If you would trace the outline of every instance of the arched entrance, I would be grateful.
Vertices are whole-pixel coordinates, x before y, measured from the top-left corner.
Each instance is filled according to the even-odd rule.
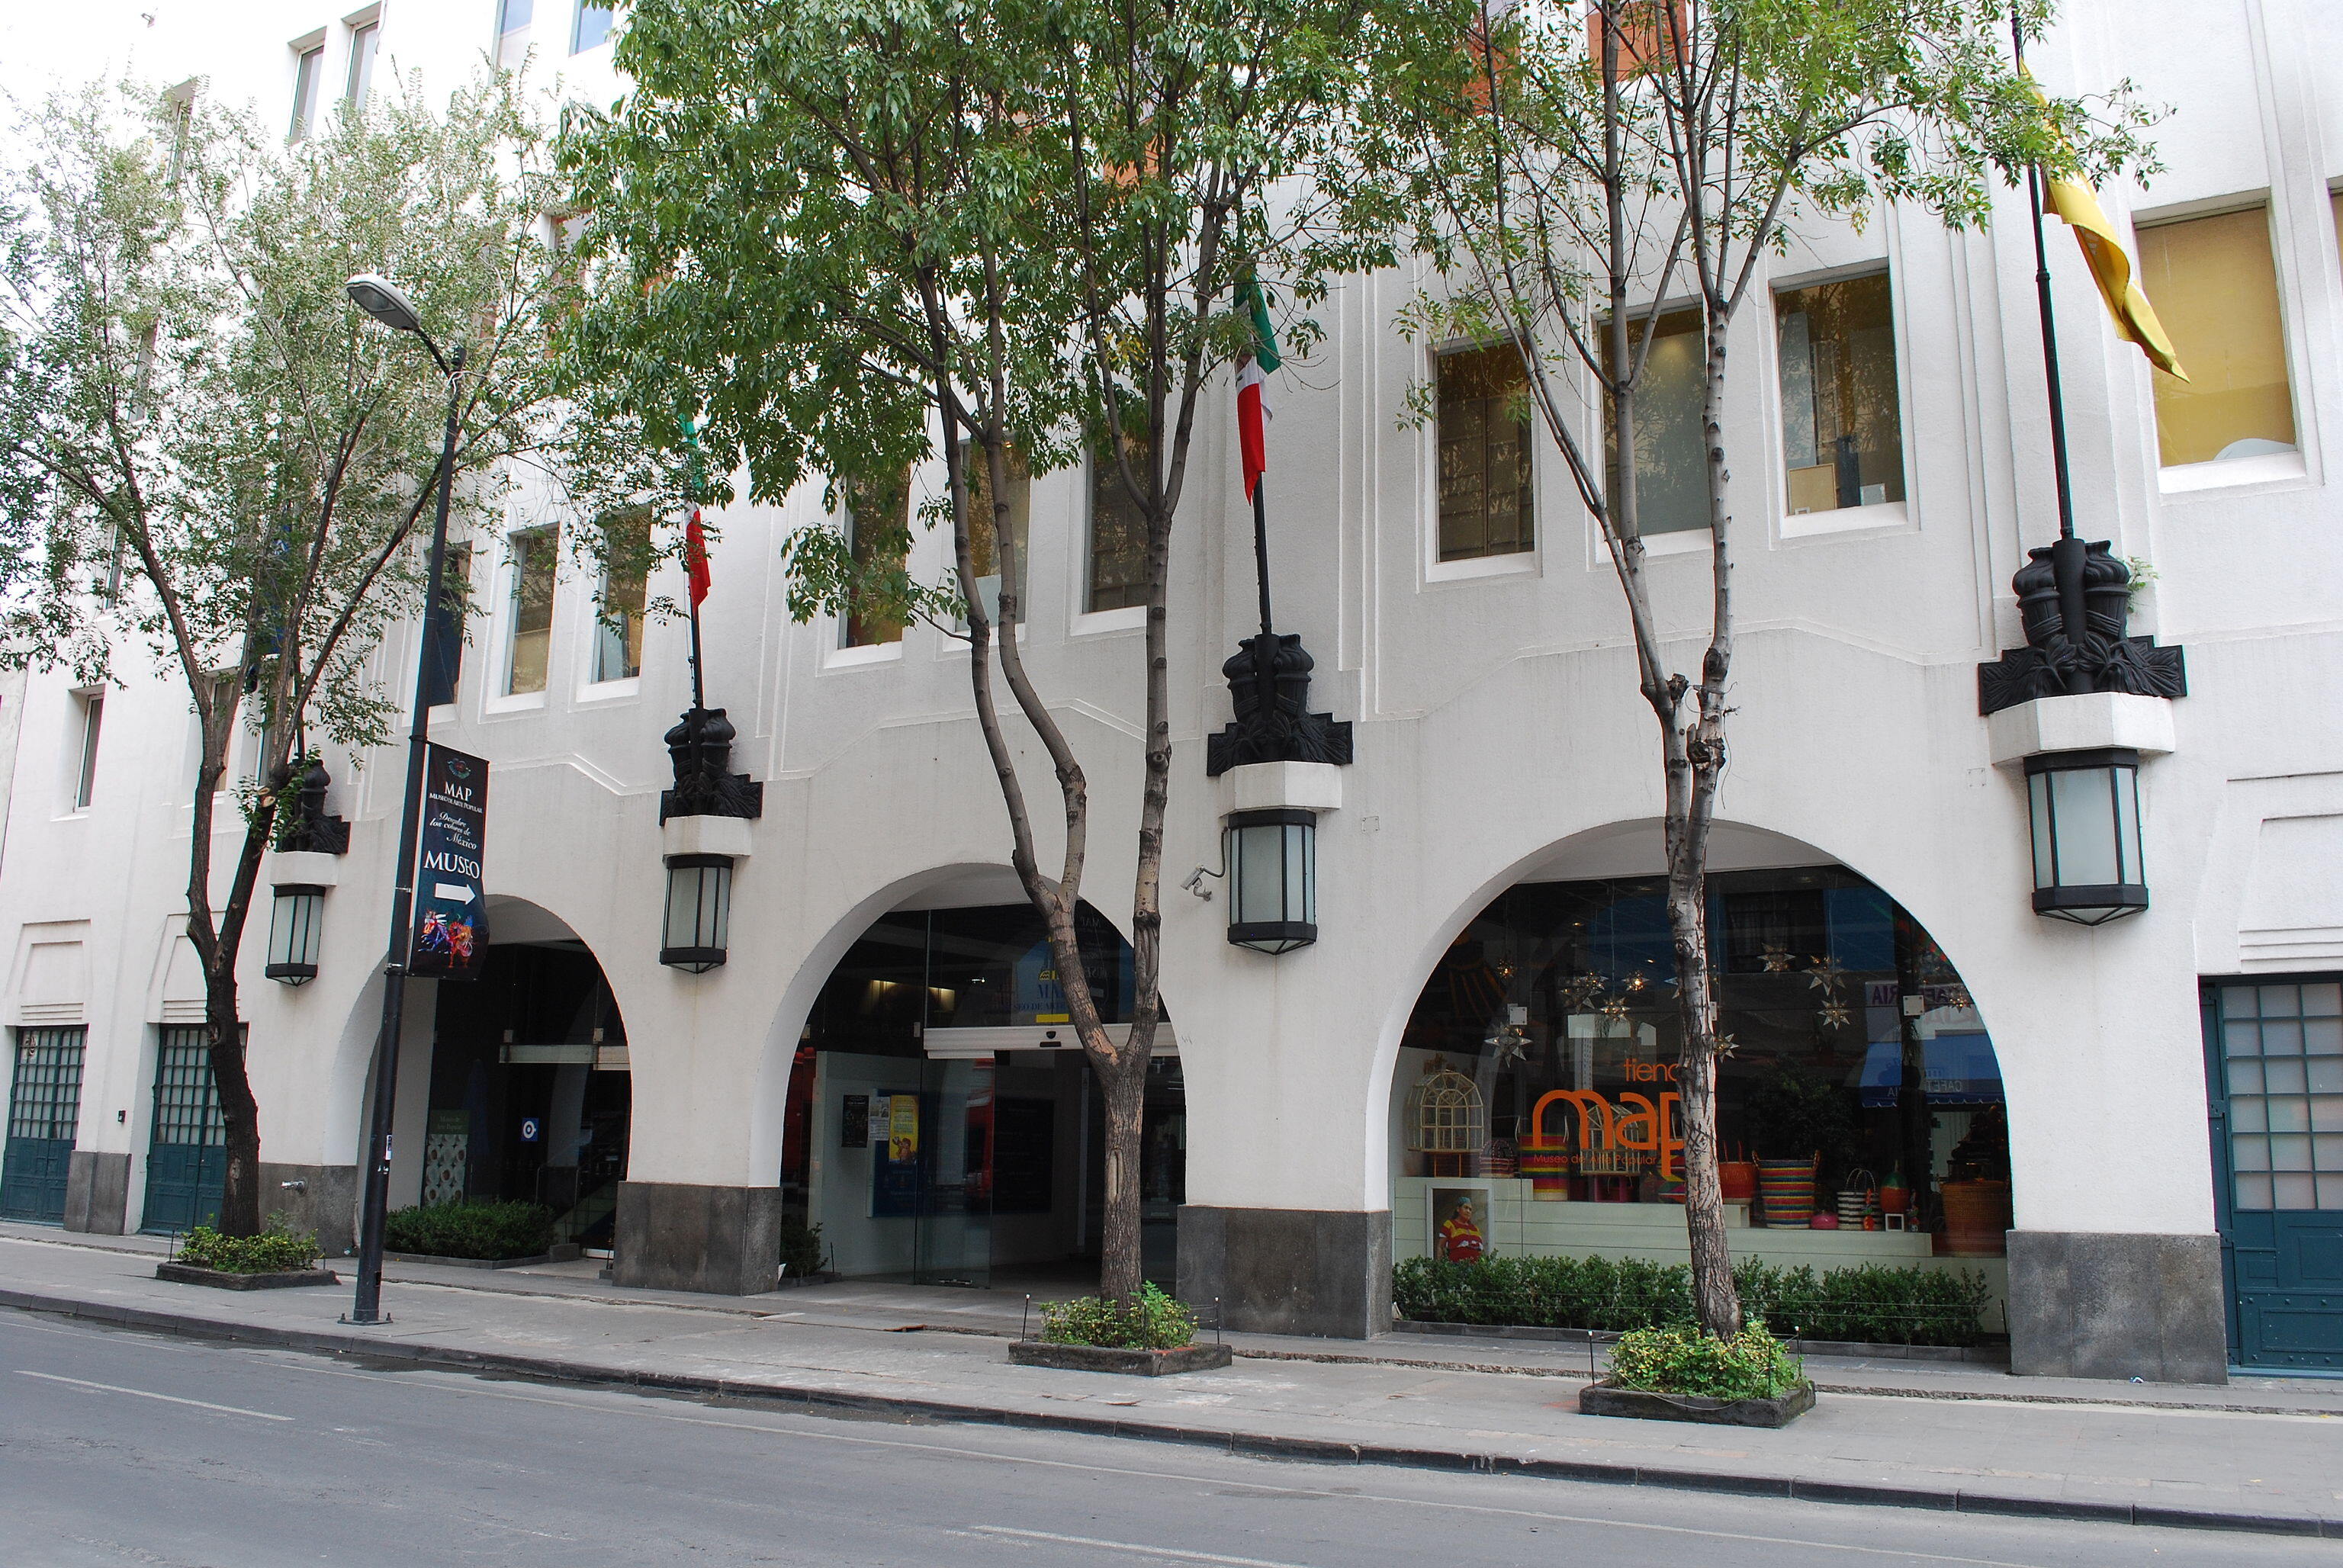
[[[1011,876],[998,872],[969,875],[926,890],[871,922],[832,970],[807,1018],[790,1072],[783,1142],[784,1248],[846,1276],[964,1287],[1086,1289],[1096,1278],[1103,1167],[1101,1107],[1092,1075],[1071,1030],[1063,985],[1036,916]],[[1142,1184],[1146,1274],[1171,1287],[1178,1205],[1184,1200],[1184,1093],[1173,1030],[1161,1027],[1149,1076]],[[1089,986],[1111,1028],[1129,1028],[1132,950],[1105,916],[1084,905],[1080,922]]]
[[[1721,1027],[1732,1048],[1720,1068],[1718,1122],[1735,1254],[1827,1270],[1869,1263],[1976,1269],[2005,1300],[2004,1236],[2011,1222],[2008,1141],[1999,1064],[1966,984],[1928,932],[1884,890],[1795,840],[1744,830],[1723,833],[1708,884],[1708,940]],[[1683,1261],[1682,1124],[1673,1081],[1681,1041],[1662,877],[1630,869],[1655,859],[1656,832],[1565,854],[1497,894],[1454,939],[1423,989],[1403,1034],[1391,1096],[1394,1248],[1398,1257],[1548,1253]],[[1986,1326],[2004,1326],[1997,1303]]]
[[[610,1247],[618,1183],[625,1177],[632,1093],[624,1023],[598,962],[568,926],[539,906],[498,897],[488,905],[489,945],[479,979],[437,984],[420,1194],[426,1205],[470,1198],[540,1202],[554,1212],[557,1240],[598,1252]]]

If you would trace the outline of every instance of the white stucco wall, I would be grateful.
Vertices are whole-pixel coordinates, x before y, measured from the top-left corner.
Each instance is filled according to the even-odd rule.
[[[2303,0],[2081,0],[2034,63],[2052,82],[2095,89],[2123,75],[2176,107],[2155,189],[2103,192],[2115,219],[2268,198],[2295,373],[2301,472],[2170,494],[2158,473],[2149,370],[2109,329],[2069,241],[2052,236],[2080,530],[2157,566],[2133,628],[2187,646],[2190,695],[2176,706],[2177,749],[2142,771],[2153,910],[2093,932],[2031,914],[2022,780],[1991,764],[1974,667],[2020,640],[2008,578],[2056,530],[2024,198],[2006,195],[1990,230],[1955,235],[1912,213],[1801,239],[1772,266],[1777,285],[1886,262],[1894,279],[1908,502],[1825,534],[1782,514],[1770,318],[1759,299],[1736,326],[1732,452],[1741,621],[1727,819],[1846,862],[1906,905],[1945,947],[1983,1010],[2006,1081],[2021,1229],[2199,1232],[2211,1229],[2197,977],[2343,967],[2343,536],[2324,460],[2343,436],[2343,272],[2326,202],[2343,140],[2319,100],[2343,92],[2343,16]],[[1187,1083],[1191,1203],[1373,1211],[1389,1203],[1389,1086],[1402,1025],[1444,944],[1511,880],[1655,866],[1656,745],[1634,685],[1616,587],[1548,451],[1540,450],[1539,548],[1466,571],[1433,565],[1431,438],[1400,418],[1424,357],[1391,329],[1413,280],[1388,274],[1341,287],[1322,310],[1330,338],[1279,387],[1270,489],[1278,617],[1318,658],[1315,705],[1356,724],[1357,759],[1319,833],[1321,941],[1273,960],[1224,943],[1225,908],[1176,891],[1187,866],[1216,863],[1224,786],[1203,778],[1203,739],[1229,712],[1217,668],[1253,615],[1250,536],[1222,397],[1211,404],[1175,549],[1172,619],[1176,759],[1167,865],[1166,978]],[[776,547],[820,500],[725,514],[706,618],[710,693],[740,730],[733,765],[766,781],[765,812],[736,879],[730,963],[699,978],[659,967],[661,734],[689,699],[681,627],[653,626],[639,681],[590,687],[591,585],[563,578],[544,698],[497,699],[505,598],[501,546],[479,540],[474,591],[488,608],[439,739],[493,761],[488,888],[548,912],[593,949],[626,1020],[635,1089],[629,1175],[642,1181],[761,1186],[777,1179],[789,1059],[821,980],[875,915],[1001,866],[1007,829],[970,712],[964,652],[922,626],[890,650],[840,650],[836,625],[789,622]],[[0,889],[0,934],[19,956],[35,936],[81,933],[90,1042],[81,1146],[142,1152],[166,929],[182,899],[191,716],[165,682],[110,695],[96,803],[69,810],[70,682],[41,674],[27,686]],[[317,981],[297,990],[263,981],[258,923],[246,984],[268,1159],[347,1164],[357,1147],[399,760],[333,759],[333,807],[355,822]],[[1141,707],[1136,616],[1079,614],[1084,549],[1080,475],[1035,482],[1029,658],[1089,769],[1095,812],[1088,899],[1127,929]],[[274,0],[225,20],[173,5],[123,35],[142,69],[204,73],[276,116],[290,85],[286,45],[329,15]],[[450,74],[488,42],[489,0],[397,0],[386,19],[386,61]],[[1689,666],[1705,607],[1702,560],[1662,553],[1653,562],[1661,622]],[[422,1147],[421,1032],[411,1027],[399,1137],[404,1192]],[[610,96],[604,50],[572,64],[577,90]],[[384,649],[383,668],[403,686],[415,652],[410,634]],[[1024,738],[1027,784],[1046,803],[1049,770]],[[940,573],[946,541],[927,538],[914,569]],[[0,1005],[22,1020],[21,958]]]

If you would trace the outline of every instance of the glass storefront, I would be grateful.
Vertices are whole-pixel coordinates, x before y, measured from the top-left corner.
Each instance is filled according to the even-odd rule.
[[[1707,932],[1727,1056],[1720,1064],[1718,1121],[1729,1226],[1751,1230],[1735,1247],[1825,1265],[2000,1253],[2009,1220],[2009,1172],[2002,1086],[1992,1045],[1956,971],[1924,929],[1882,890],[1841,866],[1711,873]],[[1683,1121],[1675,1080],[1681,1040],[1662,879],[1518,884],[1498,897],[1453,942],[1425,985],[1403,1036],[1393,1093],[1394,1223],[1401,1253],[1465,1257],[1484,1250],[1682,1256]]]
[[[900,1277],[920,1283],[982,1286],[1007,1281],[1075,1282],[1095,1273],[1103,1174],[1102,1111],[1091,1070],[1074,1040],[1065,989],[1037,915],[1028,905],[897,911],[876,921],[833,970],[809,1016],[792,1071],[781,1178],[786,1224],[819,1228],[829,1268],[847,1276]],[[1184,1099],[1178,1060],[1160,1045],[1149,1072],[1142,1161],[1143,1240],[1148,1276],[1171,1283],[1176,1210],[1184,1194]],[[1133,955],[1109,921],[1085,906],[1078,922],[1090,990],[1110,1027],[1129,1023]]]

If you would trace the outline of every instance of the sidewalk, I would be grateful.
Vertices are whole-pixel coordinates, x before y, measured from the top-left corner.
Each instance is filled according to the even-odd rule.
[[[2013,1378],[1986,1366],[1810,1357],[1809,1369],[1826,1395],[1814,1412],[1780,1432],[1579,1416],[1574,1399],[1588,1372],[1585,1346],[1396,1334],[1364,1342],[1231,1334],[1239,1362],[1227,1370],[1156,1380],[1009,1367],[1001,1341],[1017,1333],[1021,1294],[843,1283],[735,1299],[624,1290],[598,1279],[591,1262],[503,1271],[397,1263],[386,1270],[388,1326],[340,1325],[348,1288],[230,1293],[167,1284],[151,1277],[164,1243],[150,1238],[81,1238],[38,1227],[0,1223],[0,1304],[151,1329],[320,1351],[897,1416],[1053,1427],[1302,1460],[1384,1462],[1848,1502],[2343,1536],[2343,1382],[2256,1378],[2217,1389]]]

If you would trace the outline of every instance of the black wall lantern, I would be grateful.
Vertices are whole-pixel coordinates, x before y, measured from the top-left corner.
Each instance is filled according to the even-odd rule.
[[[2024,759],[2028,789],[2035,889],[2032,901],[2037,914],[2096,927],[2147,909],[2149,900],[2143,869],[2137,784],[2138,751],[2112,748],[2096,750],[2043,753]]]
[[[285,884],[275,887],[264,977],[294,986],[303,985],[317,977],[326,888],[310,884]]]
[[[1281,954],[1315,942],[1317,936],[1316,916],[1315,811],[1297,807],[1234,811],[1225,820],[1224,853],[1229,882],[1229,942],[1268,954]]]
[[[660,962],[693,974],[704,973],[726,962],[734,857],[717,854],[673,854],[667,856],[668,890]]]

